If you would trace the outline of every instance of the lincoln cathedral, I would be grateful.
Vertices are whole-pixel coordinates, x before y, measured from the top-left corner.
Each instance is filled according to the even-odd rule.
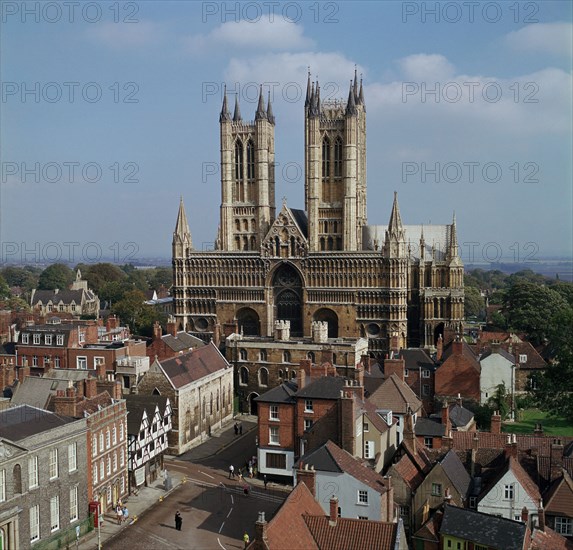
[[[464,313],[463,265],[458,254],[456,221],[443,225],[404,225],[395,192],[387,225],[369,225],[367,219],[366,138],[366,109],[362,81],[355,75],[346,100],[321,100],[319,83],[308,80],[304,109],[305,125],[305,210],[290,209],[285,198],[277,214],[275,203],[275,119],[269,95],[266,101],[261,88],[254,121],[243,120],[237,98],[231,115],[226,94],[220,114],[221,192],[220,223],[214,251],[194,250],[184,206],[180,204],[172,246],[174,278],[174,314],[181,329],[218,341],[234,329],[247,336],[272,336],[276,321],[290,321],[290,338],[310,337],[314,320],[328,323],[328,338],[367,337],[370,354],[381,355],[391,346],[432,348],[444,330],[461,331]]]

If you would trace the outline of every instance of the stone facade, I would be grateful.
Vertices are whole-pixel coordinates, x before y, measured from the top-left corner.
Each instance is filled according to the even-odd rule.
[[[290,321],[292,337],[310,336],[313,321],[327,322],[329,337],[368,337],[370,353],[381,355],[387,351],[392,337],[397,338],[401,349],[408,345],[433,347],[446,328],[461,332],[464,313],[463,266],[458,254],[456,223],[445,225],[403,225],[395,195],[388,226],[366,225],[366,112],[362,87],[355,78],[347,101],[321,101],[319,83],[311,83],[309,76],[305,112],[305,210],[290,209],[284,199],[281,211],[275,214],[274,137],[275,120],[269,100],[266,106],[261,92],[254,122],[243,122],[237,103],[232,118],[225,97],[220,117],[222,203],[219,232],[213,252],[195,251],[182,201],[173,238],[173,310],[179,329],[213,337],[217,341],[224,333],[223,327],[236,321],[242,334],[271,337],[276,321]]]

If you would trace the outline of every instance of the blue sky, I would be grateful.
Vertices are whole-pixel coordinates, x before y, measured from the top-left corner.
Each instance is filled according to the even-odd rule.
[[[346,98],[355,65],[364,80],[367,113],[368,221],[373,224],[387,224],[394,189],[398,195],[404,223],[449,223],[455,210],[463,255],[476,261],[501,257],[510,261],[572,254],[572,17],[570,1],[540,2],[481,2],[471,14],[469,2],[447,3],[425,2],[244,2],[92,2],[71,6],[53,2],[2,2],[1,45],[1,138],[0,237],[3,261],[97,260],[102,255],[122,260],[162,256],[168,258],[180,194],[184,198],[195,248],[210,248],[216,237],[220,203],[218,118],[224,84],[239,95],[244,119],[254,118],[257,84],[272,90],[276,122],[277,202],[285,195],[291,207],[303,208],[304,181],[299,169],[304,156],[303,107],[307,68],[321,81],[323,96]]]

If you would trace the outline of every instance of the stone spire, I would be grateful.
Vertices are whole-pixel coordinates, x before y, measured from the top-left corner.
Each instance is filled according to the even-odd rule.
[[[255,120],[258,120],[267,119],[267,115],[264,103],[262,88],[262,85],[260,85],[260,92],[259,96],[258,105],[255,115]]]
[[[388,227],[388,232],[397,234],[403,230],[402,222],[399,209],[397,197],[397,193],[395,190],[394,194],[394,198],[392,210],[390,219]]]
[[[357,115],[358,112],[356,107],[355,96],[352,82],[351,80],[348,99],[346,109],[346,115],[348,116],[352,116]]]
[[[307,86],[305,103],[305,107],[309,107],[311,100],[312,96],[311,91],[311,78],[310,69],[309,67],[308,73]]]
[[[231,120],[231,116],[228,108],[227,97],[226,86],[225,86],[223,103],[220,115],[220,122],[226,121],[230,121]]]
[[[452,223],[450,227],[450,233],[449,254],[450,258],[454,258],[458,257],[458,245],[457,234],[456,219],[455,210],[453,214],[453,219]]]
[[[423,225],[422,224],[420,239],[420,260],[423,261],[425,260],[425,242]]]
[[[275,120],[272,108],[270,91],[269,89],[268,95],[267,114],[267,118],[270,123],[274,125],[275,124]]]
[[[358,103],[359,101],[358,87],[357,68],[355,64],[355,72],[353,86],[353,91],[354,95],[355,103]]]
[[[360,82],[360,86],[358,100],[358,104],[362,105],[364,108],[365,110],[365,102],[364,98],[363,89],[362,77],[361,76]]]
[[[241,122],[242,120],[239,104],[238,95],[237,93],[235,96],[235,103],[233,119],[234,122]]]
[[[188,222],[182,197],[181,197],[175,230],[173,234],[173,239],[174,257],[183,257],[185,250],[192,248],[192,240]]]

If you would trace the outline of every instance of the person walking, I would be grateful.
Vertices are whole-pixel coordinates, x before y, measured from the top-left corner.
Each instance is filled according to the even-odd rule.
[[[229,467],[229,479],[231,479],[231,477],[235,478],[234,466],[231,464]]]
[[[244,546],[246,549],[249,544],[250,540],[248,533],[245,531],[243,538],[244,544]]]
[[[123,521],[126,522],[127,522],[129,518],[129,514],[128,509],[125,505],[122,510],[123,516]]]
[[[267,476],[268,475],[264,474],[263,478],[264,486],[265,491],[267,488],[268,481]]]
[[[237,423],[238,422],[235,422],[234,427],[235,436],[237,436],[239,431],[239,429]]]
[[[116,510],[117,522],[118,525],[121,525],[123,518],[123,511],[121,505],[118,503],[115,510]]]
[[[243,487],[243,489],[245,497],[248,497],[250,488],[248,484],[245,484]]]
[[[249,477],[252,478],[253,478],[253,468],[252,464],[249,468]]]
[[[175,528],[180,531],[181,531],[182,523],[182,517],[179,511],[177,511],[175,515]]]
[[[242,435],[243,431],[242,422],[239,426],[239,434]]]

